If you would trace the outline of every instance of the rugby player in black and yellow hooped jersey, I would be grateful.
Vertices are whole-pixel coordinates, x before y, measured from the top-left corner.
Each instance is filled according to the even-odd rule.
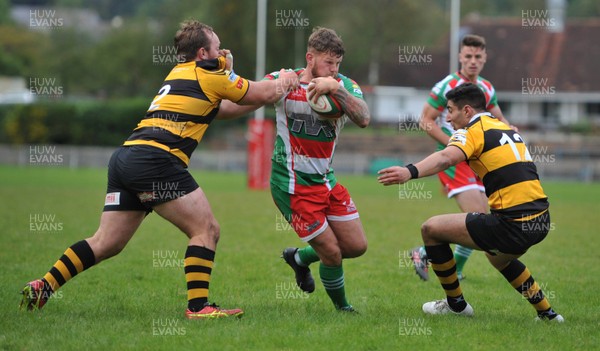
[[[402,167],[395,166],[380,170],[378,181],[384,185],[402,184],[411,179],[433,175],[465,160],[483,181],[491,213],[467,213],[439,215],[428,219],[422,226],[421,231],[426,250],[433,268],[447,296],[444,300],[428,302],[423,305],[423,311],[428,314],[443,314],[452,313],[469,316],[473,315],[473,308],[465,300],[457,277],[455,261],[449,244],[453,243],[485,251],[490,262],[520,294],[524,296],[537,311],[537,319],[564,322],[563,317],[555,312],[527,268],[519,259],[531,246],[543,241],[550,229],[549,203],[540,183],[536,168],[521,136],[507,125],[485,112],[485,95],[475,84],[467,83],[454,88],[446,94],[448,111],[447,119],[456,130],[446,148],[429,156],[420,162]]]
[[[29,283],[24,287],[22,305],[32,310],[41,308],[54,292],[77,274],[120,252],[131,238],[147,214],[153,210],[184,232],[190,239],[185,255],[184,266],[188,292],[188,303],[186,314],[188,318],[213,318],[243,315],[240,309],[222,309],[208,302],[209,283],[220,230],[206,197],[187,169],[190,157],[213,119],[231,117],[227,107],[236,104],[259,106],[273,103],[299,84],[295,72],[280,70],[286,79],[275,81],[250,82],[232,72],[231,52],[221,49],[219,38],[212,28],[199,22],[190,20],[183,23],[173,39],[181,62],[172,69],[151,104],[145,116],[123,146],[112,155],[109,164],[107,193],[99,227],[93,236],[73,244],[43,277]],[[221,110],[221,101],[226,101]]]

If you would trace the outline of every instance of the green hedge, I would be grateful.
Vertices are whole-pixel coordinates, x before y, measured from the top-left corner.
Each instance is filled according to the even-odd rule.
[[[129,136],[134,128],[144,115],[150,103],[148,99],[141,98],[130,100],[118,100],[83,102],[39,102],[23,105],[0,105],[0,144],[58,144],[81,145],[114,146],[122,144]],[[213,122],[205,135],[201,144],[205,146],[211,141],[218,141],[224,137],[226,130],[234,128],[246,129],[247,123],[247,117],[233,120]],[[274,109],[270,107],[266,109],[266,118],[274,118]]]
[[[5,105],[0,107],[0,142],[12,144],[46,143],[55,144],[92,145],[119,145],[126,139],[144,114],[149,103],[146,99],[138,99],[134,100],[127,100],[71,103],[67,102],[45,102],[23,105]]]

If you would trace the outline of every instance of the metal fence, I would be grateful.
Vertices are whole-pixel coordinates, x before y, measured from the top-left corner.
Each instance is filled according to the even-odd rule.
[[[0,145],[0,164],[24,167],[56,167],[79,168],[101,168],[106,167],[110,157],[115,148],[109,147],[91,147],[56,145],[22,145],[18,146]],[[600,160],[595,153],[578,150],[541,148],[531,153],[537,167],[541,179],[580,181],[588,182],[600,181]],[[338,151],[334,158],[333,166],[337,174],[374,174],[377,170],[390,165],[407,163],[422,159],[427,154],[404,154],[399,157],[388,155],[375,156],[364,154]],[[200,149],[195,152],[190,162],[189,169],[194,169],[233,172],[245,172],[247,168],[247,154],[245,150],[204,150]]]

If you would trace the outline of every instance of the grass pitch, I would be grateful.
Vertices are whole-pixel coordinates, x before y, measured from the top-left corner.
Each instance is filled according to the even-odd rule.
[[[69,350],[73,349],[130,350],[280,350],[503,349],[586,350],[598,348],[600,319],[598,224],[600,184],[543,183],[551,202],[552,230],[546,239],[522,258],[558,312],[567,319],[563,325],[533,322],[535,312],[486,261],[483,254],[475,252],[465,268],[464,295],[474,308],[476,317],[425,316],[420,309],[423,302],[444,297],[436,278],[422,283],[411,268],[407,250],[420,244],[419,224],[432,215],[457,211],[456,203],[442,197],[436,178],[414,181],[412,185],[385,188],[377,184],[374,176],[354,177],[341,175],[337,178],[349,189],[359,209],[370,245],[365,256],[344,263],[348,299],[361,314],[349,315],[335,312],[313,268],[318,287],[312,295],[304,294],[295,287],[293,273],[279,257],[283,248],[302,244],[277,212],[267,191],[247,191],[245,175],[198,172],[191,172],[206,192],[222,230],[211,282],[210,299],[224,307],[242,307],[247,314],[240,320],[185,320],[186,292],[182,263],[187,240],[175,227],[151,213],[122,254],[88,270],[63,286],[40,313],[26,313],[17,309],[23,284],[44,274],[69,245],[92,234],[97,227],[106,187],[106,170],[72,170],[61,168],[21,168],[0,166],[0,230],[0,277],[3,285],[0,291],[0,350]]]

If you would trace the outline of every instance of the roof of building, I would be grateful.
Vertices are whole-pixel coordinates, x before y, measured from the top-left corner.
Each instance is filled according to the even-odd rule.
[[[592,43],[600,37],[600,19],[582,19],[566,21],[562,32],[551,32],[541,22],[530,26],[520,18],[482,18],[469,19],[463,26],[460,33],[481,35],[486,39],[488,59],[481,75],[491,81],[497,90],[510,91],[520,91],[527,82],[536,79],[544,85],[562,92],[600,92],[600,70],[595,68],[600,55],[600,45]],[[429,51],[427,47],[421,55],[430,55],[430,60],[420,60],[422,63],[400,62],[400,56],[383,61],[379,85],[397,85],[430,88],[448,73],[449,61],[449,43],[448,34],[440,40],[440,44]]]

